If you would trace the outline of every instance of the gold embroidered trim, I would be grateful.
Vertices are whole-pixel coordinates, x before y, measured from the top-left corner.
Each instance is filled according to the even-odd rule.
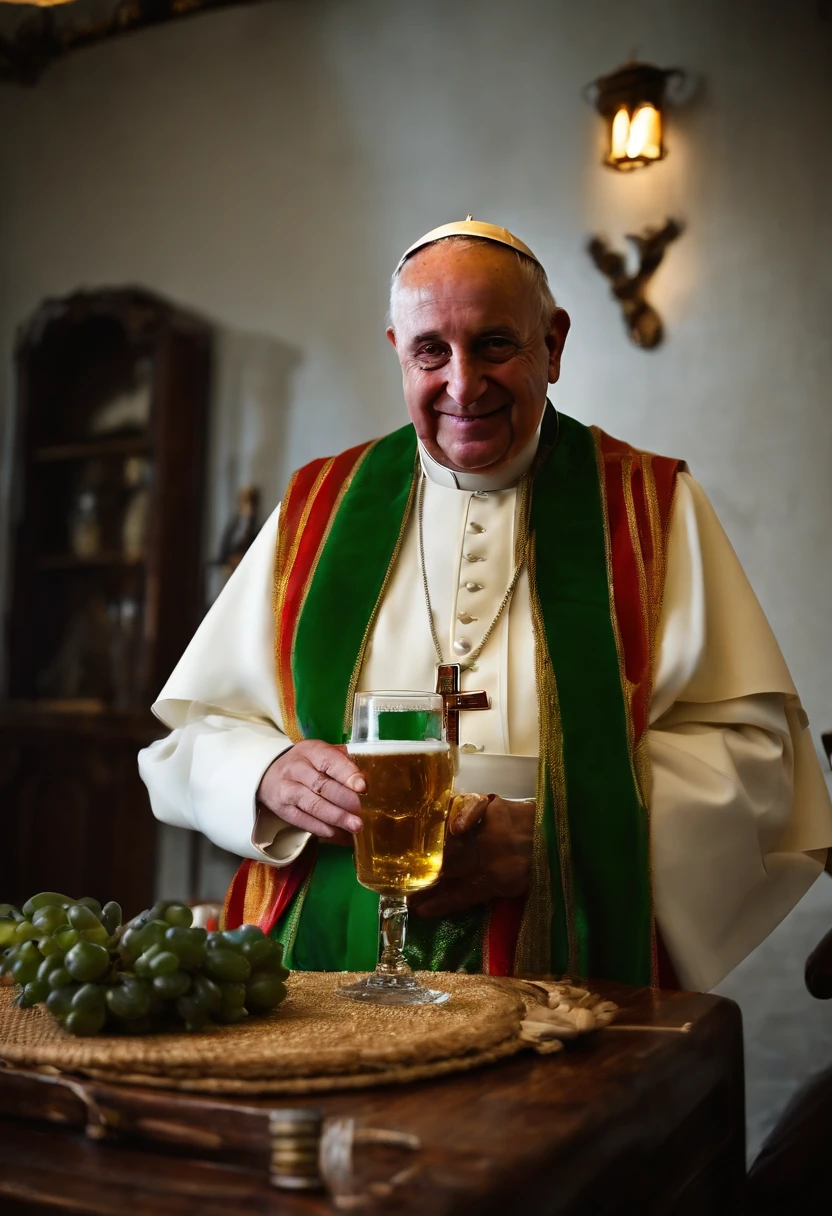
[[[280,668],[280,656],[283,638],[283,610],[290,574],[295,562],[302,535],[321,485],[332,466],[334,458],[330,458],[321,468],[307,497],[295,534],[292,538],[288,554],[286,550],[288,539],[284,528],[279,525],[275,564],[275,578],[273,596],[273,611],[275,618],[275,666],[277,674],[278,694],[284,731],[294,744],[301,741],[303,737],[294,709],[289,711]],[[290,481],[284,500],[288,499],[298,477],[296,472]]]
[[[307,498],[288,556],[285,556],[286,538],[279,533],[276,562],[275,587],[273,598],[273,608],[276,623],[275,656],[279,675],[279,656],[283,639],[282,632],[283,626],[282,615],[289,578],[295,562],[303,533],[316,500],[336,458],[328,459],[318,474]],[[293,623],[294,633],[289,661],[292,668],[293,664],[297,628],[309,590],[336,516],[355,475],[369,452],[378,440],[369,444],[359,456],[340,488],[303,586],[296,616]],[[278,679],[279,702],[284,719],[284,730],[295,743],[303,738],[295,713],[289,713],[282,680]],[[295,485],[296,473],[290,483],[290,489]]]
[[[647,457],[644,480],[647,508],[654,548],[654,556],[651,601],[651,616],[649,624],[651,680],[655,673],[657,654],[658,635],[664,598],[667,569],[667,552],[669,535],[678,485],[678,471],[674,478],[666,521],[662,523],[652,466],[652,458]]]
[[[294,657],[297,634],[297,626],[300,620],[308,593],[318,568],[319,562],[333,525],[344,498],[359,468],[370,451],[379,440],[375,440],[366,447],[355,462],[352,468],[342,484],[332,508],[314,558],[304,583],[297,613],[291,653],[292,668],[294,669]]]
[[[640,539],[632,487],[634,459],[629,453],[623,460],[621,468],[623,494],[631,545],[635,560],[643,622],[649,645],[651,631],[652,603]],[[645,750],[637,745],[642,741],[635,739],[631,705],[634,687],[627,681],[630,710],[628,716],[628,728],[632,761],[641,803],[647,809],[649,800],[650,780],[649,762],[645,773],[644,764],[646,757]],[[614,606],[614,597],[611,593],[611,601]]]
[[[282,934],[284,949],[284,958],[289,956],[294,944],[298,929],[302,910],[315,869],[315,863],[310,868],[302,886],[296,895],[287,920],[284,934]]]
[[[562,726],[556,681],[546,641],[542,612],[536,586],[536,563],[533,538],[529,538],[527,559],[535,648],[535,670],[539,712],[539,758],[532,862],[528,894],[521,923],[515,955],[515,974],[538,975],[551,973],[551,927],[553,915],[550,872],[544,832],[545,798],[548,773],[556,830],[567,934],[568,974],[578,974],[578,949],[563,754]]]
[[[615,607],[612,556],[612,546],[609,522],[609,513],[606,483],[606,458],[601,446],[601,432],[594,426],[590,428],[594,440],[601,498],[610,614],[617,654],[623,696],[630,763],[636,789],[641,793],[641,785],[634,757],[635,748],[634,727],[632,712],[632,699],[635,688],[627,676],[623,640]]]
[[[648,878],[651,910],[653,908],[651,928],[651,986],[658,987],[658,957],[655,914],[653,897],[654,883],[654,863],[652,843],[651,812],[651,789],[652,777],[648,748],[647,725],[645,720],[644,732],[638,741],[631,733],[631,754],[637,789],[643,810],[648,844]],[[632,549],[635,557],[643,622],[649,646],[652,633],[651,622],[653,615],[654,598],[650,593],[640,540],[632,486],[633,456],[627,455],[623,461],[621,470],[624,500]],[[631,709],[628,715],[628,731],[634,732]],[[648,650],[649,659],[648,678],[652,672],[652,656]],[[644,713],[649,713],[649,689]]]
[[[652,585],[650,597],[650,614],[647,621],[648,632],[651,691],[657,663],[658,636],[665,589],[667,562],[667,546],[678,481],[678,471],[674,478],[666,523],[662,526],[658,497],[652,467],[652,460],[649,456],[643,458],[645,496],[653,546],[653,558]],[[639,742],[637,763],[643,782],[642,787],[650,841],[650,891],[652,904],[654,885],[654,873],[651,830],[652,778],[648,741],[649,717],[643,735]],[[651,984],[655,987],[659,986],[659,975],[655,912],[653,919],[653,939]]]
[[[413,505],[418,476],[419,463],[417,455],[414,467],[409,493],[398,537],[373,610],[364,633],[348,687],[344,715],[343,730],[345,737],[351,733],[353,704],[368,641],[376,620],[379,609],[389,584],[394,566],[400,554],[406,527]]]
[[[597,427],[591,427],[595,446],[601,492],[610,607],[610,614],[618,657],[623,696],[630,763],[635,788],[644,814],[648,844],[648,879],[651,904],[653,908],[653,857],[650,812],[651,769],[646,727],[640,739],[636,741],[632,705],[635,687],[627,677],[623,642],[615,605],[611,541],[605,471],[606,458],[601,445],[601,433]],[[620,473],[631,542],[637,567],[640,600],[649,642],[653,631],[650,626],[653,597],[649,595],[632,491],[633,456],[627,454],[621,462]],[[658,962],[655,917],[653,913],[651,931],[651,986],[658,987]],[[653,504],[658,514],[655,484],[651,470],[649,481],[653,496]],[[651,650],[650,669],[652,674],[653,667]]]
[[[257,924],[268,909],[273,893],[273,881],[272,868],[260,862],[254,862],[248,872],[243,904],[242,924]]]
[[[641,460],[644,489],[644,495],[650,531],[653,558],[650,582],[650,603],[655,606],[657,598],[661,597],[666,571],[666,554],[657,493],[653,471],[651,454],[643,454]],[[653,637],[658,623],[658,619],[647,622]]]
[[[490,973],[490,954],[489,950],[490,930],[493,908],[493,903],[489,902],[486,906],[482,924],[481,935],[481,972],[486,975]]]

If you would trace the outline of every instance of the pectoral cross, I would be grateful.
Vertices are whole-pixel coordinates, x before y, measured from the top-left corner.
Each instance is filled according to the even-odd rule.
[[[490,708],[490,699],[484,690],[464,692],[460,690],[461,667],[459,663],[446,664],[437,665],[436,693],[442,694],[446,742],[456,745],[459,743],[459,715],[461,710],[484,710]]]

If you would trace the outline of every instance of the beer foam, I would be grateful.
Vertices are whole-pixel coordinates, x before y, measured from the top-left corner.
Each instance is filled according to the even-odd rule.
[[[420,741],[416,740],[404,741],[379,740],[375,741],[347,742],[348,755],[387,755],[418,754],[431,754],[449,751],[449,744],[441,740],[432,740]]]

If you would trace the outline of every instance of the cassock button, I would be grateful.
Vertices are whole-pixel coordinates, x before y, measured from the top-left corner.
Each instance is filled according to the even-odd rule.
[[[484,499],[488,498],[488,491],[475,491],[472,496],[478,498]]]
[[[475,563],[485,561],[486,559],[485,557],[468,552],[463,554],[464,559],[469,562]]]
[[[475,534],[481,534],[486,532],[486,528],[480,524],[472,521],[467,525],[470,531]]]
[[[457,619],[463,624],[469,624],[479,620],[466,611],[458,612]]]
[[[483,589],[483,585],[473,581],[469,581],[464,584],[465,588],[470,594]]]
[[[465,743],[460,746],[460,751],[466,754],[482,753],[485,750],[483,745],[478,746],[471,743]]]
[[[461,655],[466,655],[472,650],[472,644],[467,638],[459,638],[453,642],[453,649],[456,654]]]

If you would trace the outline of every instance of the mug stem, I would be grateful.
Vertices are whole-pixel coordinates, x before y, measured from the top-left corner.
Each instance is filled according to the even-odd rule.
[[[412,972],[404,956],[404,948],[406,939],[408,911],[406,899],[403,895],[386,896],[381,894],[379,904],[379,934],[380,938],[379,959],[377,974],[388,976],[410,976]]]

